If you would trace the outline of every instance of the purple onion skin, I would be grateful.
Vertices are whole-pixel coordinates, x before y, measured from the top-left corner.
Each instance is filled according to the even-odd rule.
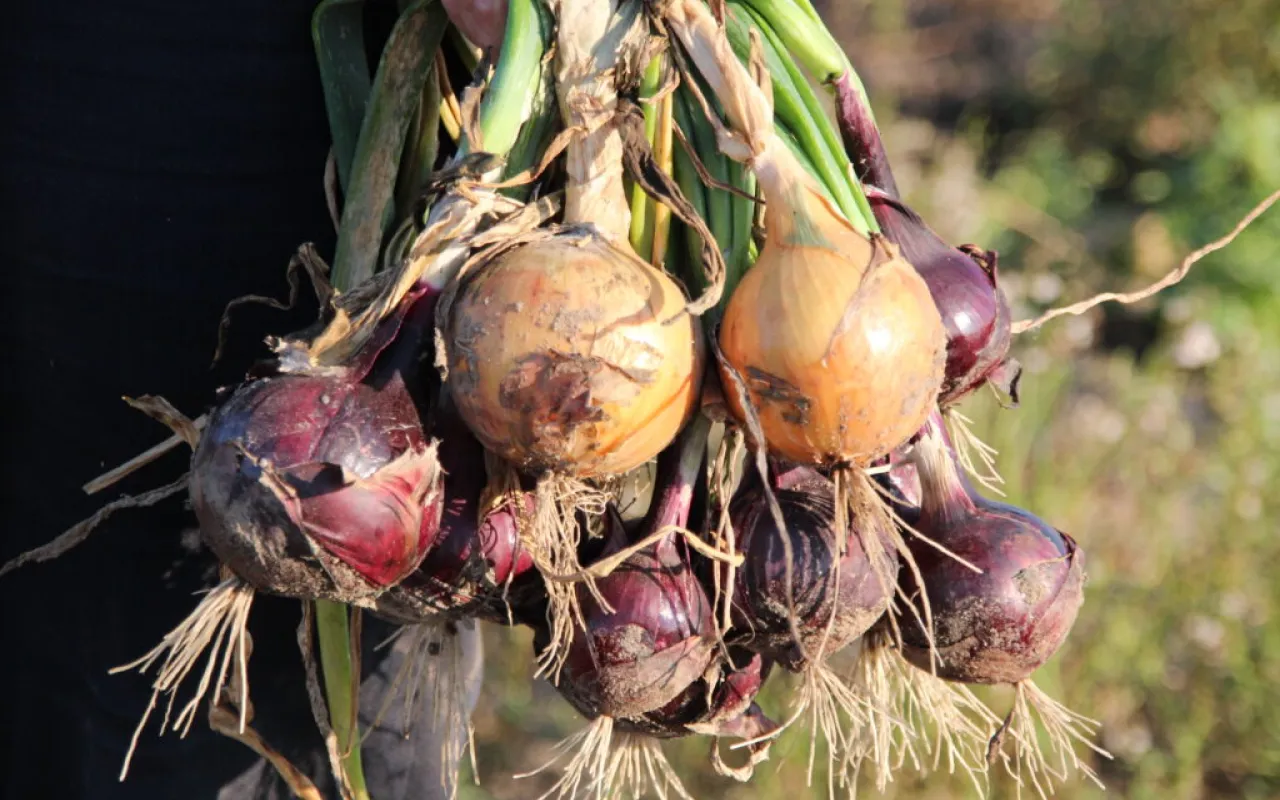
[[[983,570],[980,575],[908,533],[908,545],[922,575],[933,617],[933,630],[940,678],[969,683],[1016,683],[1027,678],[1058,650],[1073,625],[1083,599],[1084,555],[1073,539],[1024,510],[983,498],[952,469],[942,482],[928,467],[921,467],[924,500],[915,529]],[[919,668],[930,669],[929,643],[918,623],[902,623],[903,655]],[[900,579],[903,591],[923,614],[919,588],[909,570],[903,570]]]
[[[944,381],[939,396],[939,404],[945,407],[957,401],[982,384],[1007,359],[1012,336],[1009,306],[997,283],[997,254],[970,245],[954,248],[944,242],[915,212],[887,193],[868,189],[867,195],[877,221],[886,237],[901,248],[903,257],[914,266],[926,283],[942,318],[947,334],[947,356]]]
[[[587,630],[578,629],[567,653],[559,689],[581,713],[592,718],[601,714],[617,718],[633,718],[668,704],[708,669],[716,647],[711,605],[689,562],[687,549],[679,545],[676,533],[671,533],[628,558],[608,576],[595,580],[596,590],[614,611],[606,611],[586,587],[579,588],[579,599]],[[702,468],[708,423],[699,416],[659,458],[657,485],[653,503],[638,536],[643,537],[671,525],[686,527],[695,483]],[[608,536],[603,556],[613,555],[631,543],[616,510],[611,507],[607,514]]]
[[[561,691],[580,712],[591,718],[602,714],[618,718],[634,717],[667,704],[705,671],[715,648],[711,604],[671,537],[629,558],[610,575],[595,582],[598,591],[614,610],[609,614],[584,588],[579,597],[588,628],[585,634],[579,629],[567,655],[560,683]],[[621,520],[611,511],[611,545],[605,548],[606,557],[626,545]]]
[[[251,585],[263,591],[306,599],[323,598],[366,605],[417,568],[436,535],[442,511],[441,476],[434,449],[426,443],[417,403],[408,388],[422,329],[429,324],[431,305],[414,300],[390,321],[398,335],[378,342],[379,358],[367,357],[361,381],[344,372],[273,375],[239,386],[213,413],[192,459],[191,495],[204,540],[220,560]]]
[[[834,486],[827,478],[809,468],[793,468],[777,476],[775,494],[785,519],[793,553],[792,598],[802,641],[798,647],[789,621],[785,549],[759,485],[745,484],[731,503],[730,512],[737,537],[737,550],[745,556],[735,579],[732,642],[764,655],[790,671],[804,670],[813,655],[834,653],[864,633],[887,610],[899,567],[889,532],[879,532],[880,564],[872,564],[856,531],[850,531],[845,556],[837,556]]]
[[[438,535],[418,569],[403,582],[402,588],[416,597],[425,615],[474,617],[501,624],[513,621],[537,622],[545,617],[544,593],[531,556],[520,542],[517,513],[531,514],[534,504],[531,494],[523,494],[481,515],[481,506],[487,481],[483,448],[465,426],[448,412],[443,412],[435,431],[441,436],[440,463],[446,472],[444,508]]]

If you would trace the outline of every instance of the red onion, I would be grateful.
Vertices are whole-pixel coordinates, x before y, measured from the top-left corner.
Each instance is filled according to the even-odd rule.
[[[422,564],[401,584],[406,592],[412,593],[426,612],[483,619],[502,624],[513,620],[536,623],[546,610],[541,605],[544,593],[541,580],[533,570],[533,560],[519,538],[520,515],[528,516],[533,511],[533,497],[527,493],[506,497],[497,507],[484,508],[487,481],[483,448],[450,408],[439,413],[435,430],[441,436],[440,463],[446,473],[444,509],[439,533]]]
[[[744,483],[731,505],[730,512],[737,538],[737,549],[744,557],[733,587],[733,640],[752,651],[761,652],[789,670],[800,671],[815,657],[828,655],[846,646],[873,624],[888,608],[898,568],[893,541],[888,531],[875,532],[878,565],[864,549],[864,532],[850,531],[844,556],[838,556],[833,482],[810,468],[792,468],[775,478],[775,495],[781,508],[791,546],[791,597],[802,642],[796,643],[791,622],[787,588],[787,552],[759,484]]]
[[[1011,339],[1009,307],[997,284],[997,254],[969,244],[956,248],[945,243],[924,221],[901,200],[877,126],[859,92],[848,77],[835,81],[837,116],[848,157],[854,166],[878,223],[886,237],[901,248],[903,257],[915,267],[927,284],[944,323],[948,339],[945,377],[939,397],[939,405],[949,406],[989,379],[1016,400],[1017,366],[1007,358]]]
[[[939,677],[970,683],[1016,683],[1024,680],[1059,648],[1074,622],[1081,603],[1084,578],[1083,555],[1072,538],[1021,509],[985,499],[974,491],[958,472],[949,451],[940,417],[936,413],[914,449],[923,497],[916,530],[982,570],[981,575],[914,536],[908,536],[909,546],[920,570],[931,609]],[[931,669],[928,637],[917,623],[902,624],[903,655],[916,666]],[[903,592],[914,600],[922,616],[919,589],[909,572],[902,572]]]
[[[679,545],[678,533],[672,532],[630,556],[608,575],[595,581],[596,592],[613,610],[607,610],[585,586],[578,589],[586,629],[576,629],[558,684],[562,694],[589,719],[603,714],[617,718],[633,718],[671,702],[708,669],[715,646],[714,627],[710,602],[689,565],[687,551]],[[659,458],[657,491],[642,531],[653,534],[671,526],[686,527],[694,486],[702,469],[709,421],[699,415]],[[630,543],[620,518],[611,505],[607,516],[608,534],[603,558],[618,553]]]
[[[420,292],[404,300],[401,310],[385,321],[350,369],[314,374],[286,374],[260,378],[240,387],[213,413],[192,459],[191,495],[204,540],[224,564],[256,589],[293,597],[330,599],[377,608],[375,599],[417,567],[435,537],[441,513],[441,476],[434,445],[426,443],[417,404],[409,389],[423,333],[429,328],[435,295]]]

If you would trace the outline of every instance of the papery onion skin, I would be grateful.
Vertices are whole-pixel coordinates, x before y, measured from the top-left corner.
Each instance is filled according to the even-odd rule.
[[[940,678],[971,683],[1016,683],[1028,677],[1059,649],[1074,623],[1083,599],[1084,555],[1070,536],[1053,528],[1025,510],[982,498],[955,470],[945,450],[929,461],[919,461],[924,500],[915,529],[984,571],[980,575],[916,537],[908,535],[908,544],[922,575],[930,605]],[[929,642],[918,623],[901,624],[904,657],[920,668],[930,670]],[[919,588],[905,569],[900,578],[904,595],[913,598],[918,611],[923,613]],[[942,437],[920,442],[916,448],[942,447]]]
[[[484,445],[530,475],[554,472],[583,478],[623,473],[651,459],[672,440],[694,410],[702,382],[704,340],[695,318],[681,312],[687,300],[678,286],[665,274],[597,236],[560,233],[501,254],[467,282],[452,308],[449,332],[449,386],[462,417]]]
[[[751,738],[765,734],[777,727],[760,710],[753,702],[771,671],[772,664],[766,657],[738,648],[730,648],[729,655],[734,667],[722,659],[711,674],[715,682],[713,688],[706,677],[699,677],[675,698],[664,706],[636,717],[617,719],[617,729],[625,732],[640,733],[660,739],[680,738],[694,733],[726,737]]]
[[[872,243],[850,231],[829,247],[767,245],[754,267],[746,272],[726,307],[719,342],[726,357],[745,382],[771,451],[789,460],[817,466],[864,465],[892,449],[918,430],[927,418],[943,376],[945,336],[940,317],[923,280],[884,240]],[[726,391],[733,412],[742,420],[746,414],[728,376]]]
[[[730,511],[743,563],[737,570],[734,587],[733,628],[728,638],[751,651],[762,653],[792,672],[802,671],[814,656],[825,656],[842,649],[867,630],[888,608],[897,579],[898,563],[890,533],[881,531],[875,544],[879,564],[869,556],[858,531],[850,531],[844,556],[837,556],[835,494],[832,482],[812,469],[802,469],[785,472],[775,494],[785,520],[792,553],[791,598],[802,640],[797,645],[789,617],[786,565],[787,553],[759,485],[746,485],[735,495]]]
[[[221,561],[257,589],[293,597],[330,599],[352,602],[376,596],[416,568],[435,536],[441,513],[440,474],[434,450],[424,442],[413,405],[402,387],[379,390],[339,377],[288,375],[261,379],[241,387],[213,414],[192,460],[191,495],[204,540]]]

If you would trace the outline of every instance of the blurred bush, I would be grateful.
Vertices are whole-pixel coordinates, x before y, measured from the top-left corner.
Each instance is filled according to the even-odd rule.
[[[1198,264],[1184,284],[1139,305],[1060,320],[1014,343],[1027,369],[1022,407],[1008,412],[982,396],[964,409],[998,450],[1009,496],[1073,534],[1087,551],[1091,579],[1080,619],[1068,643],[1037,679],[1057,698],[1102,722],[1101,742],[1116,758],[1094,763],[1112,795],[1137,798],[1280,797],[1280,580],[1271,573],[1280,558],[1280,351],[1280,211],[1272,211],[1231,246]],[[1280,0],[1116,0],[833,0],[819,7],[864,76],[906,198],[950,239],[999,249],[1004,282],[1019,317],[1105,289],[1127,289],[1149,282],[1175,265],[1186,252],[1222,234],[1280,182]],[[550,781],[509,777],[547,761],[555,741],[582,724],[548,686],[530,682],[531,644],[524,634],[490,629],[487,688],[474,722],[482,785],[464,789],[464,797],[535,797]],[[784,739],[750,785],[715,778],[707,764],[705,742],[676,743],[666,749],[697,797],[824,797],[825,785],[805,788],[806,737],[797,732]],[[904,773],[888,794],[912,798],[964,796],[973,790],[943,772],[921,779]],[[1059,791],[1061,797],[1099,797],[1097,788],[1076,781]],[[787,686],[773,686],[770,708],[781,713]],[[988,694],[995,709],[1007,708],[1008,694]],[[1014,788],[1002,782],[993,793],[1011,797]]]

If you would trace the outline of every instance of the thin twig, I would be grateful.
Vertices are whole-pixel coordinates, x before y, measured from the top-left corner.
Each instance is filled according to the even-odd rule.
[[[1178,283],[1186,276],[1193,265],[1206,256],[1229,245],[1236,237],[1280,199],[1280,190],[1276,190],[1262,201],[1240,220],[1228,234],[1190,253],[1179,266],[1151,285],[1141,290],[1125,293],[1106,292],[1072,305],[1050,310],[1033,319],[1018,321],[1011,326],[1012,333],[1018,334],[1037,329],[1050,320],[1063,315],[1080,315],[1104,302],[1113,301],[1125,304],[1131,304],[1148,298],[1160,291]]]
[[[57,558],[84,541],[97,526],[116,511],[126,508],[142,508],[151,506],[186,489],[189,475],[185,474],[172,483],[135,496],[125,496],[104,506],[91,516],[73,526],[51,542],[23,553],[0,567],[0,577],[30,562],[42,562]]]
[[[185,443],[183,436],[175,434],[167,439],[103,474],[84,484],[82,488],[85,494],[92,495],[116,483],[141,468],[153,462],[173,449]],[[207,416],[203,415],[191,421],[197,430],[202,429],[207,422]]]

